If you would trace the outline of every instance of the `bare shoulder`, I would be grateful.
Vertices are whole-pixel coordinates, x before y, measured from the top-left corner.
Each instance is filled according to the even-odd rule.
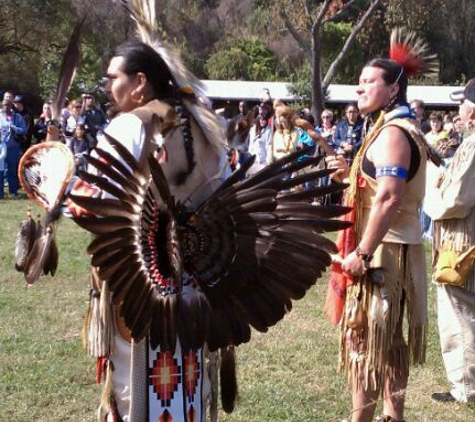
[[[368,154],[375,165],[401,165],[407,168],[410,162],[411,148],[407,136],[403,130],[396,126],[387,126],[382,129],[368,151]]]
[[[379,145],[380,147],[387,146],[398,146],[398,148],[403,148],[405,147],[410,148],[406,133],[399,127],[394,125],[390,125],[383,128],[380,132],[377,138],[374,143]]]

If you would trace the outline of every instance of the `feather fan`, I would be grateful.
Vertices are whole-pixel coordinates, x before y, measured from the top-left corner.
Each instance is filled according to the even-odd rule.
[[[42,273],[54,275],[58,264],[58,251],[54,237],[54,227],[61,214],[60,209],[64,200],[67,187],[74,173],[74,160],[69,148],[57,142],[44,142],[30,148],[22,157],[19,166],[19,177],[22,187],[28,196],[47,211],[43,233],[40,224],[36,225],[36,238],[34,242],[29,241],[25,252],[25,247],[19,244],[21,236],[20,232],[17,244],[18,254],[23,254],[22,259],[17,259],[16,268],[24,273],[26,281],[30,285],[34,283]],[[58,120],[67,93],[73,81],[80,56],[79,43],[86,16],[85,14],[76,24],[71,35],[62,63],[52,106],[53,114],[53,119]],[[34,232],[31,216],[29,221],[21,224],[20,231]]]

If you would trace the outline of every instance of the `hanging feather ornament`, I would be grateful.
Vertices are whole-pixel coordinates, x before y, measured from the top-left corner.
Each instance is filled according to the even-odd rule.
[[[35,220],[31,217],[31,210],[29,207],[27,213],[27,218],[21,222],[17,235],[17,239],[15,249],[15,269],[20,272],[23,272],[26,262],[31,251],[34,243],[37,237],[37,229]]]
[[[55,240],[55,226],[61,215],[61,209],[66,193],[67,187],[74,173],[74,159],[70,150],[62,142],[48,141],[34,146],[28,149],[20,161],[19,168],[19,176],[20,182],[26,194],[39,205],[47,211],[44,222],[36,224],[36,239],[25,260],[22,270],[29,285],[33,284],[42,273],[54,275],[58,264],[58,251]]]
[[[439,63],[436,55],[430,53],[428,45],[413,32],[409,32],[403,28],[394,28],[391,34],[389,58],[403,67],[407,77],[434,76],[438,74],[439,70]]]
[[[55,225],[61,215],[61,210],[66,194],[67,187],[74,173],[74,159],[69,148],[59,142],[59,127],[51,124],[48,134],[48,141],[35,145],[27,150],[20,161],[19,168],[19,179],[22,187],[28,196],[47,211],[44,221],[42,225],[36,225],[36,238],[33,244],[25,248],[22,241],[18,240],[18,258],[16,268],[24,273],[28,285],[32,284],[39,278],[42,273],[54,275],[58,264],[58,251],[55,240]],[[80,57],[79,44],[82,29],[86,16],[84,15],[77,23],[72,33],[61,67],[56,92],[53,99],[53,120],[58,122],[65,97],[72,83]],[[33,232],[31,216],[27,223],[21,225],[20,230]],[[19,233],[19,239],[23,236]]]
[[[220,371],[220,383],[221,399],[223,410],[227,413],[232,413],[236,404],[238,396],[238,387],[236,373],[236,364],[235,349],[233,345],[220,349],[221,360]]]

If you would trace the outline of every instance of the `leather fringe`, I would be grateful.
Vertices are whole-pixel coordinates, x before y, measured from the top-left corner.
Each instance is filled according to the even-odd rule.
[[[113,352],[115,325],[113,315],[113,308],[111,304],[111,294],[108,287],[108,283],[103,281],[100,291],[93,288],[91,289],[89,307],[86,315],[85,322],[82,333],[83,341],[89,355],[97,358],[110,356]],[[90,277],[94,277],[94,272],[92,272]]]
[[[397,267],[392,275],[382,288],[364,280],[352,286],[347,291],[347,305],[353,301],[348,298],[357,298],[367,315],[366,323],[358,329],[349,329],[347,325],[348,314],[345,313],[342,324],[343,330],[340,346],[340,371],[348,371],[348,384],[358,389],[371,390],[380,389],[386,376],[393,376],[395,370],[408,373],[409,364],[422,364],[425,360],[427,337],[427,327],[414,320],[414,309],[421,304],[414,303],[414,281],[412,277],[408,254],[405,246],[401,246],[393,256],[397,259]],[[403,318],[405,312],[408,328],[406,345],[403,336]]]

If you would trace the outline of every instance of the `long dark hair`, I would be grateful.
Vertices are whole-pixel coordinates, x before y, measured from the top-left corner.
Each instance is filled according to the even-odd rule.
[[[368,63],[366,63],[365,67],[374,67],[379,68],[383,70],[383,78],[385,82],[389,85],[397,83],[399,86],[399,90],[397,95],[395,99],[395,103],[407,103],[407,93],[408,79],[403,67],[394,61],[389,59],[381,58],[371,59]],[[394,105],[394,100],[389,104]]]
[[[154,90],[155,98],[169,103],[174,107],[177,114],[177,118],[183,137],[184,145],[188,166],[187,170],[178,174],[175,181],[177,185],[183,184],[188,176],[193,170],[196,164],[194,157],[193,143],[193,139],[190,120],[190,114],[182,102],[174,79],[168,67],[162,58],[152,47],[138,40],[132,40],[124,43],[117,47],[115,51],[115,56],[123,57],[124,61],[121,70],[126,74],[131,76],[140,72],[144,73],[148,81]]]
[[[114,56],[124,57],[123,65],[121,70],[126,74],[131,76],[141,72],[145,74],[149,83],[150,83],[154,90],[156,98],[162,99],[174,97],[174,89],[173,78],[166,64],[157,52],[150,46],[138,40],[130,40],[118,46],[114,52]]]

